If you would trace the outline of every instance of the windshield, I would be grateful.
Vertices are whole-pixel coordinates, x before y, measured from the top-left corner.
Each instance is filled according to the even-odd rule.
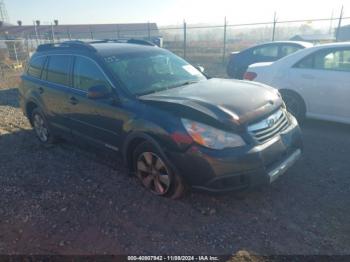
[[[200,81],[207,79],[201,72],[181,58],[169,52],[147,52],[121,56],[109,56],[105,58],[105,60],[108,66],[112,71],[123,83],[131,93],[138,96],[156,92]]]

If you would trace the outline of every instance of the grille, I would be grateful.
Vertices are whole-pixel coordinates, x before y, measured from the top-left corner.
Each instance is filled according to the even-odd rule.
[[[278,135],[289,126],[289,122],[288,120],[287,113],[282,109],[281,109],[276,112],[268,117],[257,123],[253,124],[248,127],[248,130],[253,137],[255,139],[260,143],[264,143]]]

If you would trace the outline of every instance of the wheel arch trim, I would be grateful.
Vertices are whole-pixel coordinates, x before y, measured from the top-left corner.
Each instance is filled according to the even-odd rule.
[[[152,143],[159,151],[161,155],[167,159],[167,158],[162,148],[158,142],[150,135],[146,133],[137,131],[134,131],[128,135],[122,147],[122,154],[123,160],[126,165],[128,164],[130,160],[128,155],[130,148],[131,145],[137,140],[143,140]]]
[[[164,150],[157,140],[154,138],[149,134],[143,132],[137,131],[135,131],[130,134],[127,137],[122,148],[122,156],[124,164],[129,168],[129,171],[132,171],[129,165],[131,160],[130,157],[129,153],[130,147],[134,141],[140,139],[140,140],[144,140],[145,142],[149,142],[153,145],[154,145],[165,162],[165,164],[169,166],[177,175],[184,179],[184,178],[176,167],[168,157],[165,153]]]

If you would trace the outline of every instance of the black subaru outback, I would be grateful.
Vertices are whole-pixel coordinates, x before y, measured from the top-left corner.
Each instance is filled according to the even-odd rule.
[[[179,197],[184,193],[186,186],[201,190],[220,192],[242,189],[269,184],[286,171],[300,157],[302,150],[301,133],[296,120],[286,109],[278,91],[266,85],[244,81],[209,78],[198,69],[172,53],[142,41],[129,40],[124,43],[117,41],[99,41],[88,43],[78,41],[41,45],[32,57],[22,78],[20,89],[20,103],[24,113],[29,119],[40,141],[45,144],[56,142],[58,137],[67,139],[71,141],[78,140],[97,146],[98,150],[106,149],[120,153],[131,174],[136,175],[142,185],[155,194],[173,198]]]

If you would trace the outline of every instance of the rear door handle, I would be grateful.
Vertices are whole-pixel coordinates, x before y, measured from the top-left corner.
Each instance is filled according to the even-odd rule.
[[[75,105],[79,103],[78,99],[77,99],[74,97],[70,97],[69,99],[69,103],[73,105]]]
[[[40,94],[43,94],[44,93],[44,89],[41,87],[39,87],[38,90]]]

